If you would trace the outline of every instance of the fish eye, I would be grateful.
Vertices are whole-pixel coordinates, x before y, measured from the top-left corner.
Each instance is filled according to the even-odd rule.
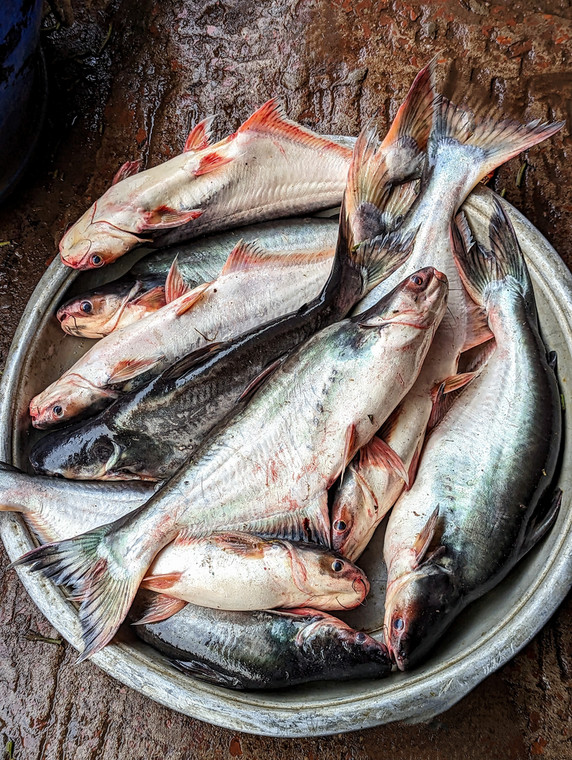
[[[97,267],[102,266],[104,262],[103,261],[102,257],[97,254],[93,254],[90,258],[90,263],[91,261],[92,266]]]
[[[366,639],[366,634],[362,632],[358,632],[356,635],[355,639],[357,643],[363,643]]]
[[[410,281],[417,286],[421,286],[423,283],[423,278],[420,276],[415,274],[410,277]]]
[[[52,410],[55,417],[62,417],[64,412],[62,406],[60,405],[55,405]]]
[[[91,313],[93,309],[91,302],[86,300],[81,302],[80,307],[81,311],[87,314]]]
[[[393,622],[393,626],[395,630],[400,631],[402,630],[404,626],[404,622],[402,618],[396,618]]]
[[[103,459],[108,460],[112,455],[114,451],[114,447],[112,442],[108,440],[103,440],[95,443],[93,449],[93,455],[99,459]]]
[[[342,520],[335,521],[333,526],[336,531],[345,531],[346,527],[347,527],[346,522]]]
[[[334,572],[339,572],[343,569],[344,565],[344,563],[340,560],[338,559],[333,562],[331,567]]]

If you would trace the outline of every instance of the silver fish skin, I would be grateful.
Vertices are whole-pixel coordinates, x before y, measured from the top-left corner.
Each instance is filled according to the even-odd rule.
[[[363,602],[369,590],[369,584],[363,572],[337,555],[322,548],[275,540],[266,540],[245,534],[220,534],[197,540],[169,544],[159,553],[143,583],[143,587],[171,597],[203,606],[239,610],[296,607],[310,603],[318,609],[347,609]],[[70,538],[87,529],[92,529],[125,516],[144,503],[157,488],[145,484],[115,485],[88,483],[67,483],[47,477],[33,477],[0,462],[0,511],[20,512],[30,529],[42,543]]]
[[[289,611],[229,612],[189,606],[164,622],[138,626],[134,630],[141,638],[169,658],[182,670],[192,676],[210,683],[234,689],[278,689],[318,680],[345,680],[359,678],[378,678],[390,674],[391,663],[385,646],[363,632],[355,631],[333,616],[309,608]]]
[[[47,428],[106,405],[123,391],[138,388],[182,357],[213,342],[230,340],[280,316],[293,312],[318,295],[328,277],[332,264],[332,250],[305,252],[290,256],[263,251],[256,246],[239,243],[230,254],[223,270],[217,279],[176,297],[181,288],[186,290],[176,263],[170,271],[179,283],[172,299],[167,282],[166,305],[152,314],[108,335],[97,343],[57,380],[30,401],[30,413],[33,425],[38,428]]]
[[[240,241],[255,242],[264,250],[289,255],[330,250],[333,258],[336,243],[338,224],[334,219],[307,218],[257,224],[147,254],[135,264],[127,275],[67,301],[58,310],[57,317],[64,331],[77,337],[100,338],[148,315],[165,305],[165,281],[175,258],[185,283],[190,289],[216,278],[220,273],[231,251]]]
[[[214,231],[236,227],[257,221],[305,213],[338,205],[342,198],[352,151],[287,119],[273,99],[254,113],[235,133],[211,146],[206,131],[198,149],[191,149],[162,164],[132,176],[127,172],[67,231],[60,243],[60,255],[65,265],[86,270],[110,263],[141,243],[150,241],[165,245]]]
[[[12,511],[21,513],[29,527],[42,543],[73,537],[83,530],[94,528],[127,514],[147,501],[157,488],[156,484],[136,483],[67,482],[60,479],[40,476],[31,476],[7,464],[0,463],[0,511]]]
[[[413,274],[367,313],[325,328],[292,353],[261,387],[248,404],[212,435],[190,460],[145,506],[129,517],[66,542],[49,545],[26,555],[18,561],[43,571],[57,582],[71,583],[78,594],[86,593],[79,613],[84,625],[85,657],[105,645],[123,619],[138,586],[158,549],[179,537],[196,537],[222,530],[237,530],[292,539],[312,539],[328,545],[330,534],[327,491],[351,458],[373,435],[414,382],[446,305],[447,285],[445,278],[431,267]],[[93,583],[89,568],[96,564],[106,568]],[[98,589],[105,590],[106,610],[100,610]],[[83,568],[77,578],[74,567]]]
[[[399,668],[405,670],[421,660],[465,606],[497,584],[546,531],[556,516],[558,500],[546,511],[544,502],[555,472],[561,439],[561,411],[558,384],[539,333],[532,287],[515,233],[497,200],[491,212],[488,246],[492,251],[484,253],[472,242],[464,224],[465,244],[457,238],[457,256],[463,278],[473,298],[484,307],[497,348],[480,373],[472,380],[428,437],[413,488],[402,495],[393,508],[386,533],[384,552],[388,573],[385,620],[389,648]]]

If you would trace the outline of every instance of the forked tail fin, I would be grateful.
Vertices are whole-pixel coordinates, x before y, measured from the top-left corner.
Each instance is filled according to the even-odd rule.
[[[468,110],[458,106],[443,97],[435,112],[434,125],[428,143],[428,156],[429,166],[434,166],[438,158],[444,151],[453,152],[459,161],[465,153],[469,169],[464,169],[467,173],[467,184],[465,188],[465,197],[476,184],[494,169],[520,153],[553,135],[563,127],[565,122],[543,123],[537,120],[522,124],[511,119],[496,120],[490,116],[476,117]]]
[[[57,585],[64,585],[72,590],[72,601],[81,602],[79,617],[83,632],[84,650],[78,661],[86,659],[104,647],[113,637],[126,615],[147,567],[142,567],[140,573],[134,572],[132,565],[128,568],[116,560],[104,541],[114,524],[110,524],[90,531],[74,538],[44,545],[27,553],[14,562],[11,566],[26,566],[32,571],[40,571]]]
[[[495,198],[493,209],[489,224],[489,240],[490,250],[485,250],[474,241],[464,214],[459,214],[453,227],[454,255],[462,281],[472,299],[478,304],[486,308],[487,299],[492,289],[503,283],[505,287],[516,287],[523,297],[529,314],[536,320],[536,310],[530,277],[514,229],[499,200]]]

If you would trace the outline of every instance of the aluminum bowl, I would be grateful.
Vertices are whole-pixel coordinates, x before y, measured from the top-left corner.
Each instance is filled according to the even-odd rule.
[[[492,672],[504,664],[532,639],[561,603],[572,583],[572,515],[571,500],[572,446],[565,446],[559,484],[565,494],[557,523],[541,543],[498,586],[463,612],[423,665],[408,673],[392,673],[388,678],[341,683],[325,682],[274,692],[235,692],[197,681],[173,669],[161,655],[134,637],[126,625],[114,642],[91,659],[108,674],[157,701],[184,714],[234,730],[281,737],[315,736],[354,730],[399,720],[414,722],[427,720],[449,708]],[[27,452],[37,432],[31,433],[27,411],[29,399],[57,377],[91,345],[91,341],[65,337],[53,315],[63,297],[119,275],[133,259],[133,255],[102,271],[79,273],[55,261],[41,279],[23,315],[10,352],[0,388],[0,459],[25,468]],[[572,408],[569,379],[572,375],[572,276],[553,248],[519,212],[503,201],[517,231],[534,283],[544,336],[549,348],[557,352],[562,393],[567,407]],[[80,628],[75,608],[57,587],[37,574],[18,567],[18,573],[32,599],[57,630],[76,648],[81,649]],[[384,572],[381,550],[382,537],[379,530],[361,562],[372,582],[372,594],[366,606],[345,616],[353,625],[382,636]],[[35,546],[21,518],[13,514],[1,514],[0,533],[12,561]],[[489,190],[479,189],[471,196],[472,224],[486,223],[484,213],[493,196]],[[566,419],[566,434],[570,437],[570,419]]]

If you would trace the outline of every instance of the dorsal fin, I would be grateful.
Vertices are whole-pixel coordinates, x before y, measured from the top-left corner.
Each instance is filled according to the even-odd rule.
[[[187,285],[184,279],[178,264],[178,253],[171,265],[166,279],[164,291],[165,299],[165,303],[169,303],[191,291],[193,288]]]
[[[352,153],[350,149],[341,146],[288,119],[275,99],[271,99],[262,106],[239,127],[237,134],[245,133],[249,131],[270,134],[304,144],[308,147],[318,150],[329,150],[346,159],[350,158]]]
[[[118,170],[114,176],[112,182],[112,186],[125,179],[139,172],[142,162],[138,159],[139,160],[125,162]]]
[[[211,127],[214,117],[211,116],[198,123],[189,133],[184,146],[183,152],[204,150],[210,146]]]

